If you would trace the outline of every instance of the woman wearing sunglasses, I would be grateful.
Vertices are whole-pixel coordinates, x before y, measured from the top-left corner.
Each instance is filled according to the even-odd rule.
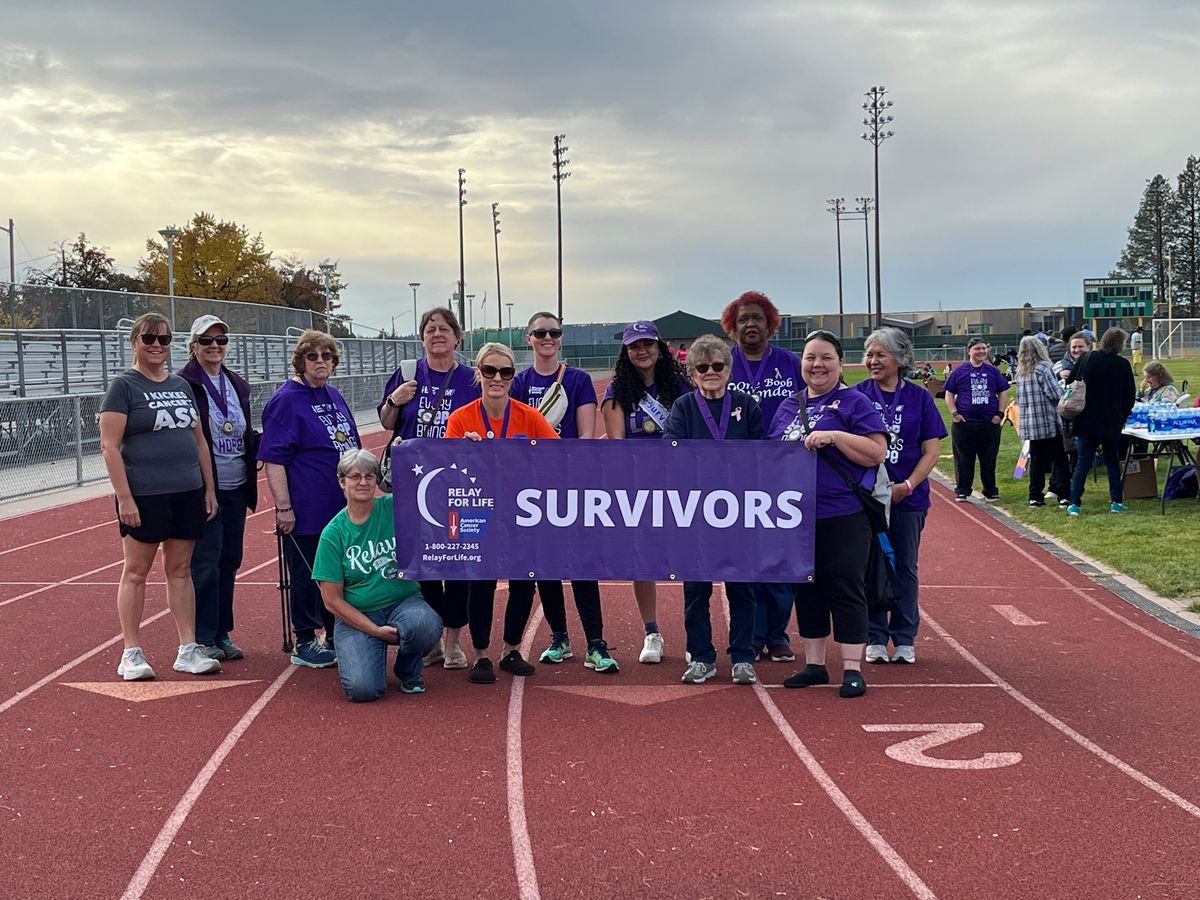
[[[192,555],[191,569],[196,598],[196,640],[213,659],[241,659],[244,653],[229,637],[234,626],[233,599],[236,573],[242,562],[246,513],[257,505],[256,459],[259,434],[251,427],[250,384],[224,365],[229,338],[227,325],[215,315],[197,317],[190,328],[189,362],[177,373],[191,385],[203,432],[213,462],[218,504],[218,515],[207,523]]]
[[[597,396],[591,377],[582,370],[568,366],[559,360],[563,331],[557,317],[551,312],[537,312],[528,322],[527,341],[534,353],[533,365],[516,375],[511,392],[513,398],[537,408],[563,439],[592,439],[595,435]],[[539,662],[558,664],[573,656],[568,636],[564,593],[562,581],[510,581],[510,603],[531,604],[535,586],[551,633],[550,645],[540,656]],[[609,652],[603,633],[599,582],[571,580],[575,605],[587,640],[586,667],[600,673],[616,673],[620,668]]]
[[[465,438],[476,441],[499,439],[557,439],[558,435],[538,410],[511,397],[509,393],[516,373],[514,353],[507,346],[489,341],[478,350],[475,368],[483,396],[452,413],[446,425],[446,438]],[[476,658],[468,678],[473,683],[495,683],[496,677],[492,660],[488,656],[494,606],[495,581],[479,581],[470,583],[468,622]],[[532,675],[535,669],[517,649],[531,612],[533,591],[519,593],[511,591],[504,616],[503,647],[499,667],[513,675]]]
[[[173,669],[194,674],[220,672],[220,663],[206,655],[195,641],[195,595],[190,569],[194,545],[218,511],[211,460],[189,383],[168,370],[172,334],[168,320],[158,313],[146,313],[133,322],[131,332],[133,367],[113,379],[103,399],[99,419],[102,456],[115,492],[124,561],[117,592],[117,605],[125,646],[116,671],[126,681],[152,679],[155,675],[138,641],[145,599],[146,579],[161,544],[168,603],[178,630],[179,648]]]
[[[296,646],[290,661],[296,665],[320,668],[331,666],[337,661],[333,635],[334,616],[325,609],[318,587],[311,575],[321,531],[347,503],[337,476],[337,466],[342,453],[362,447],[352,412],[337,389],[328,384],[340,359],[335,339],[327,333],[310,329],[301,333],[291,359],[295,374],[276,390],[263,409],[263,435],[257,458],[265,463],[266,476],[275,504],[277,530],[282,534],[285,553],[291,572],[291,610]],[[317,629],[323,629],[326,641],[317,640]]]

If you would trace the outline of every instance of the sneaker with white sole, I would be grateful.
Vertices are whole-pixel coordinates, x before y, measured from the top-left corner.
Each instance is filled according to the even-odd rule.
[[[661,633],[656,632],[645,635],[642,651],[639,655],[639,663],[656,664],[662,661],[664,650],[664,641]]]
[[[619,665],[610,653],[606,641],[598,640],[589,643],[584,664],[585,668],[591,669],[600,674],[607,673],[619,673]]]
[[[683,675],[681,681],[686,684],[702,684],[709,679],[717,675],[717,668],[715,663],[706,663],[699,661],[692,661]]]
[[[565,633],[554,633],[546,650],[541,653],[539,661],[543,663],[560,664],[573,656],[572,649],[568,637]]]
[[[732,683],[739,685],[753,685],[757,683],[758,679],[752,664],[748,662],[740,662],[734,664],[732,668]]]
[[[915,655],[915,648],[911,645],[899,645],[894,647],[894,651],[890,661],[893,663],[914,664],[916,660]]]
[[[147,661],[141,647],[135,647],[124,650],[116,672],[126,681],[149,680],[154,679],[155,673]]]
[[[195,643],[191,643],[180,648],[173,667],[177,671],[193,674],[215,674],[221,672],[221,666],[219,661],[206,655],[202,646]]]
[[[335,665],[337,661],[336,653],[325,644],[314,638],[308,641],[297,643],[291,656],[291,662],[295,665],[313,668],[325,668]]]
[[[223,648],[218,645],[199,645],[202,653],[210,658],[220,661],[226,659],[226,654]]]
[[[865,657],[866,662],[871,663],[888,663],[889,661],[886,645],[880,644],[870,644],[866,646]]]

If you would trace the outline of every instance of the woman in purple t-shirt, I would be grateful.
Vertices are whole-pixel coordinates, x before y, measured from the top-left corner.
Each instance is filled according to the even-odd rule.
[[[865,341],[864,361],[870,378],[855,387],[869,399],[880,414],[891,438],[885,461],[890,483],[892,502],[888,533],[893,550],[899,596],[890,613],[874,613],[870,618],[866,662],[888,663],[887,643],[891,642],[894,649],[890,662],[915,663],[915,639],[919,623],[918,600],[918,557],[921,534],[930,502],[929,474],[939,459],[941,441],[948,433],[929,391],[906,379],[913,366],[913,344],[900,329],[884,327],[870,334]]]
[[[866,488],[873,484],[876,467],[885,459],[887,444],[882,418],[863,394],[841,383],[843,351],[838,336],[821,329],[807,335],[801,357],[801,374],[808,387],[797,397],[786,400],[777,411],[769,432],[771,439],[797,442],[799,452],[817,452],[814,582],[794,586],[798,629],[805,647],[806,666],[785,680],[784,687],[797,688],[830,683],[825,658],[831,620],[834,640],[839,645],[843,669],[842,697],[859,697],[867,691],[860,664],[869,629],[865,573],[873,533],[858,494],[846,481],[850,478]]]

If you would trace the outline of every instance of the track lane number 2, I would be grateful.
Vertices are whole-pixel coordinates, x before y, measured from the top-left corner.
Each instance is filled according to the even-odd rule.
[[[979,770],[999,768],[1015,765],[1021,761],[1023,754],[1016,752],[1006,752],[986,753],[981,756],[967,759],[942,758],[927,755],[927,751],[981,732],[984,728],[983,723],[929,723],[925,724],[885,724],[863,725],[863,730],[872,733],[888,733],[923,732],[920,735],[888,746],[885,751],[887,756],[899,762],[931,768],[965,770]]]

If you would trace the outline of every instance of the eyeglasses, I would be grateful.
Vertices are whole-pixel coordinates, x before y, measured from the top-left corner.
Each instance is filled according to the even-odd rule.
[[[701,374],[706,374],[711,369],[714,373],[719,373],[724,370],[726,365],[724,361],[718,361],[710,363],[699,363],[694,366],[695,370]]]
[[[529,334],[536,339],[544,339],[548,337],[555,339],[561,338],[564,331],[560,328],[538,328],[530,331]]]
[[[509,366],[501,367],[497,367],[489,365],[480,365],[479,371],[482,378],[487,379],[493,379],[498,376],[505,381],[509,381],[513,379],[516,373],[516,368]]]
[[[374,472],[362,473],[358,472],[352,472],[342,477],[345,480],[355,482],[376,482],[378,475]]]
[[[173,341],[173,335],[169,334],[148,334],[144,333],[139,335],[142,344],[148,346],[152,345],[156,342],[160,345],[166,347]]]
[[[224,346],[228,344],[229,340],[228,335],[219,335],[215,336],[207,335],[201,335],[196,337],[196,342],[204,346],[208,346],[215,343],[219,346]]]
[[[315,362],[319,360],[327,362],[333,360],[334,354],[330,351],[323,351],[319,353],[315,352],[309,352],[305,354],[305,358],[310,362]]]

